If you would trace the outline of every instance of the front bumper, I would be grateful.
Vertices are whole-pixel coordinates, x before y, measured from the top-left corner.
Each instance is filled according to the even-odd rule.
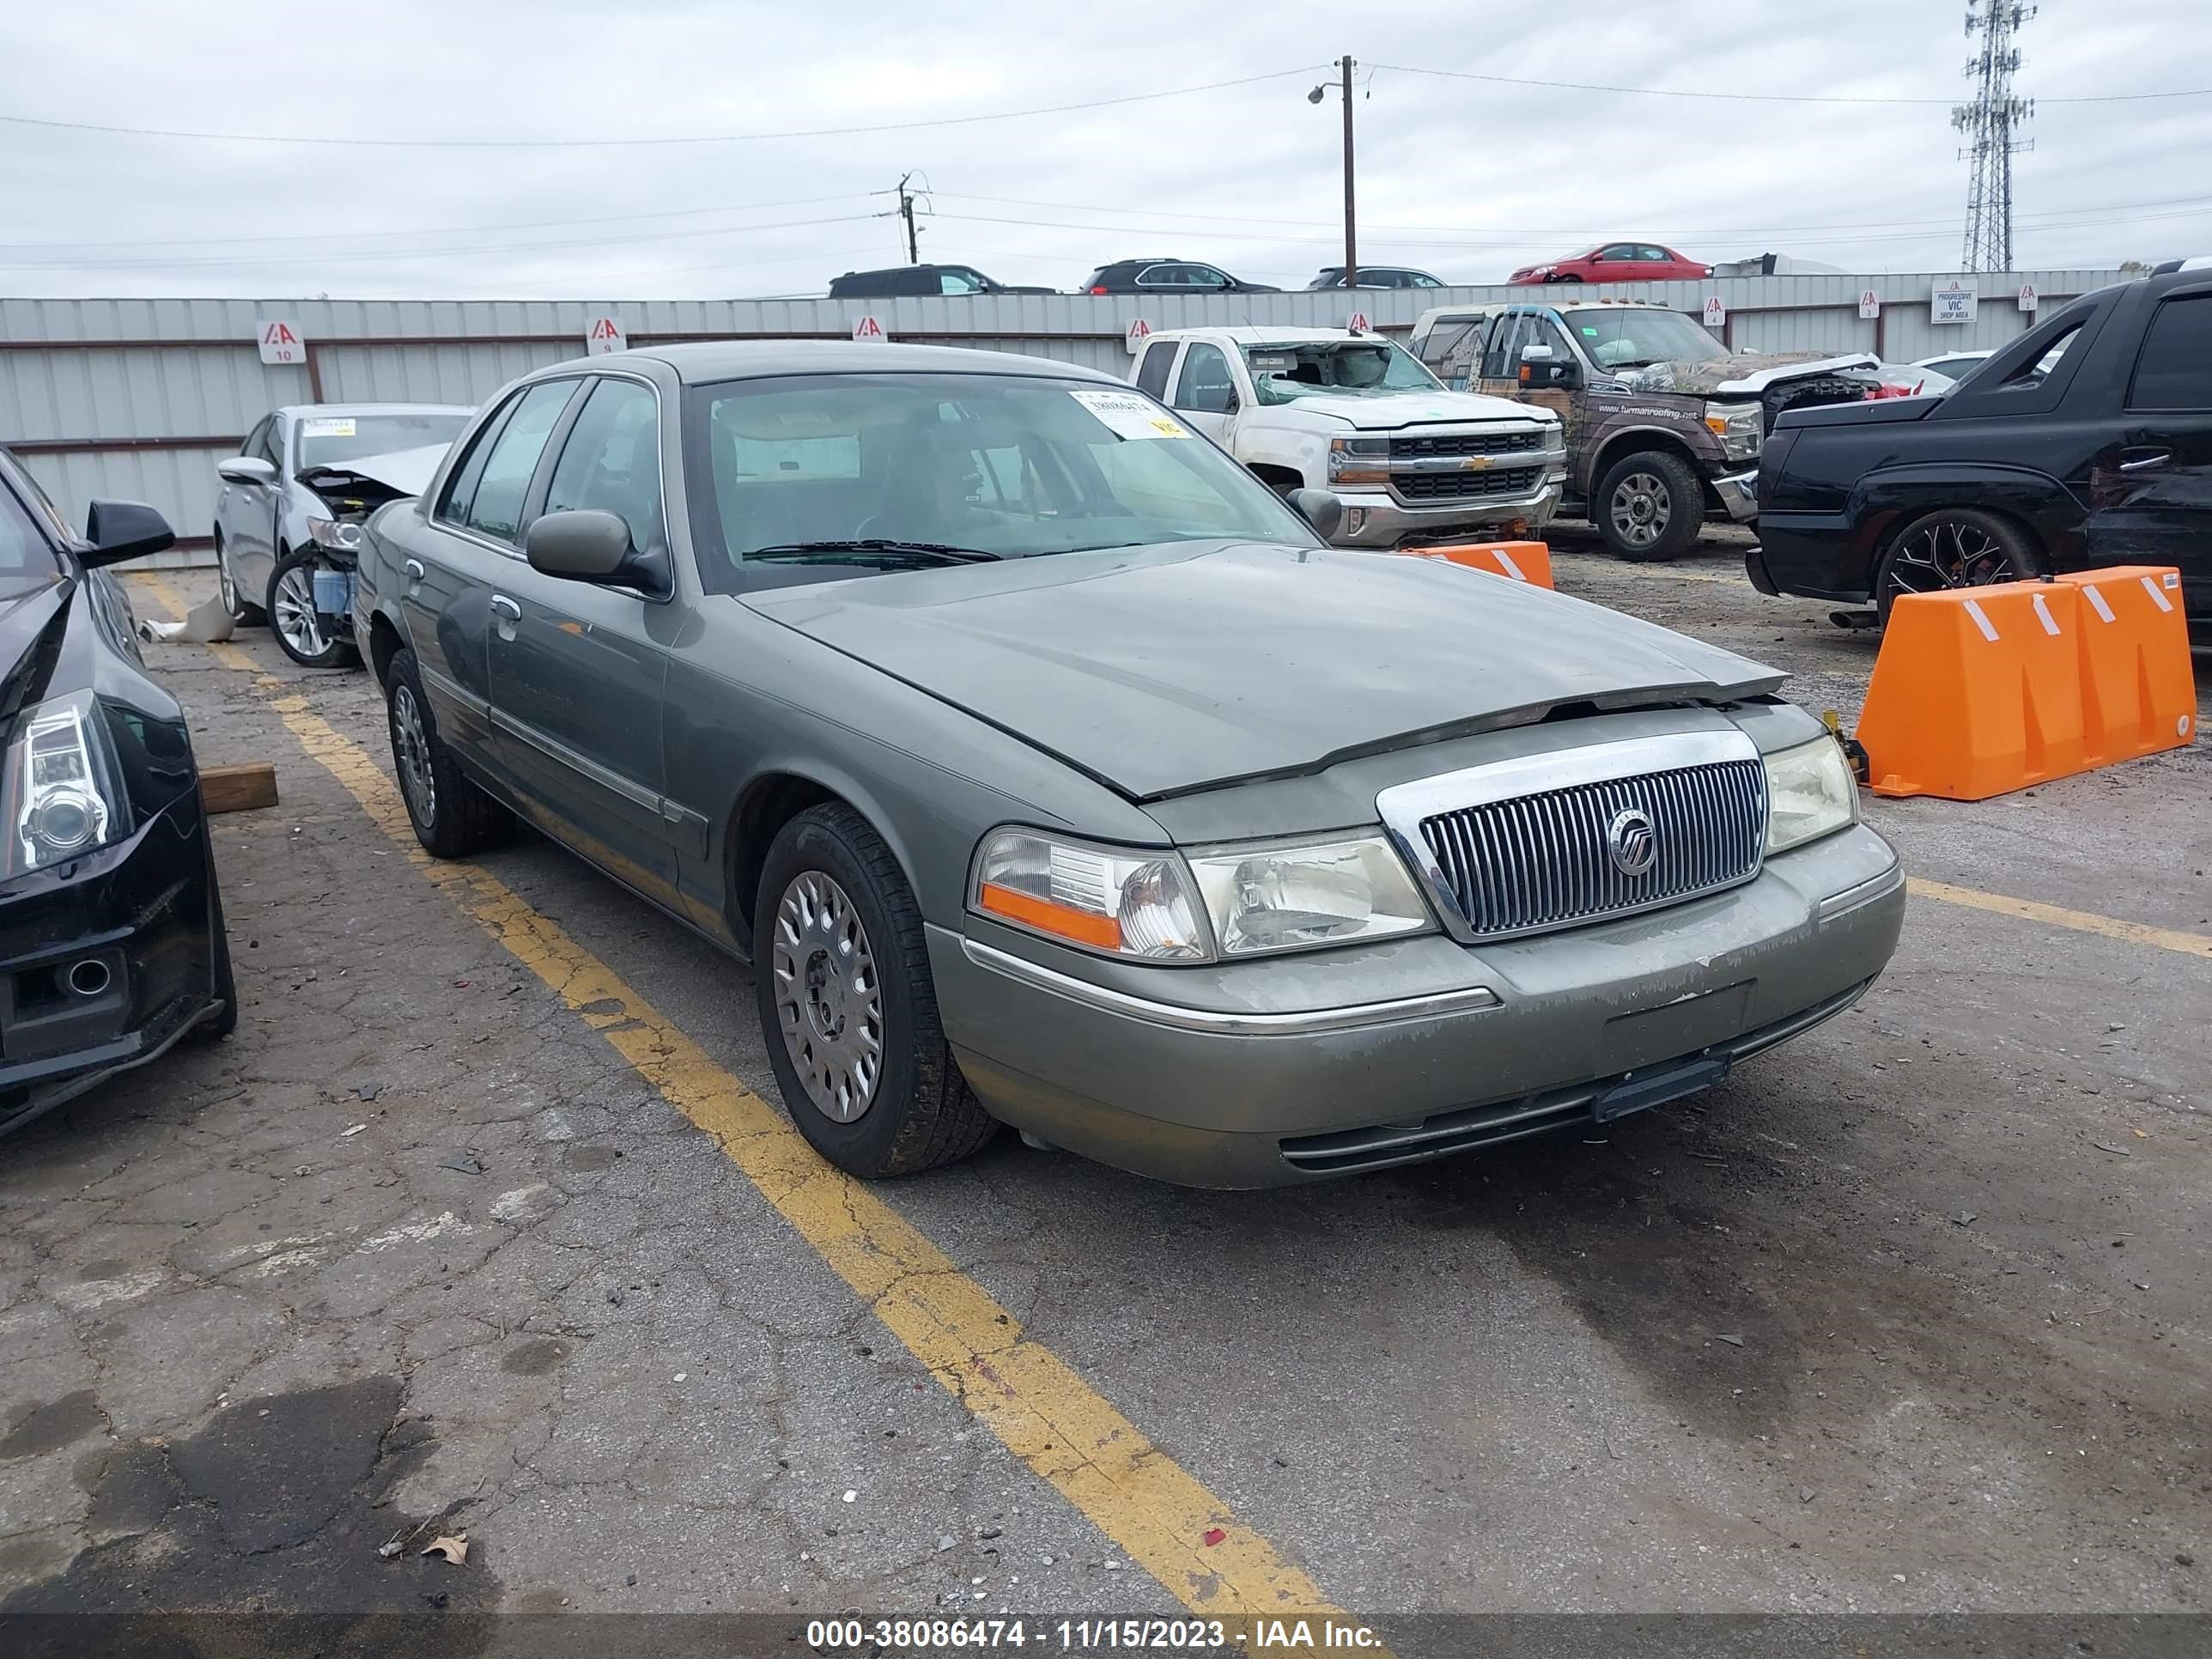
[[[1560,507],[1565,483],[1556,480],[1513,497],[1479,497],[1410,506],[1400,501],[1386,489],[1340,489],[1335,492],[1345,511],[1342,526],[1334,540],[1337,545],[1361,548],[1391,548],[1409,538],[1431,539],[1464,531],[1483,535],[1517,525],[1531,534],[1547,527]]]
[[[130,839],[70,864],[19,878],[0,894],[0,1134],[16,1127],[115,1073],[152,1060],[221,1006],[217,902],[206,825],[196,788],[141,826]]]
[[[1735,523],[1753,522],[1758,516],[1757,489],[1759,470],[1755,465],[1748,471],[1715,477],[1711,482],[1729,518]]]
[[[1561,933],[1466,949],[1442,935],[1211,969],[1140,969],[1117,980],[1188,997],[1174,1004],[1102,988],[1063,953],[971,918],[968,935],[933,926],[927,931],[941,1012],[962,1070],[994,1115],[1047,1141],[1140,1174],[1200,1187],[1261,1187],[1378,1168],[1577,1124],[1717,1081],[1729,1064],[1846,1008],[1888,963],[1901,927],[1905,884],[1893,853],[1875,831],[1861,825],[1770,860],[1754,882],[1704,900]]]

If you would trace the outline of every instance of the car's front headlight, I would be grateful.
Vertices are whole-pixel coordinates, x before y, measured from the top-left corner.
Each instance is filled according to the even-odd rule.
[[[1224,957],[1340,944],[1424,931],[1431,925],[1428,909],[1395,850],[1379,835],[1238,848],[1190,855],[1189,863]]]
[[[125,837],[133,825],[129,801],[118,776],[112,745],[92,693],[83,692],[40,703],[18,714],[8,734],[0,797],[4,799],[8,834],[0,876],[9,878],[76,858]]]
[[[1711,402],[1705,405],[1704,422],[1720,441],[1724,456],[1730,461],[1744,461],[1759,456],[1764,443],[1764,415],[1760,405]]]
[[[969,892],[970,907],[983,916],[1103,954],[1161,962],[1199,962],[1329,945],[1425,931],[1434,925],[1412,878],[1393,848],[1379,835],[1217,848],[1193,854],[1104,847],[1026,829],[1002,829],[986,836],[977,850]]]
[[[1766,851],[1769,855],[1795,848],[1857,822],[1856,784],[1841,745],[1826,735],[1765,757],[1769,806]]]
[[[1336,438],[1330,442],[1327,468],[1328,482],[1332,485],[1388,483],[1389,476],[1388,466],[1389,443],[1388,439]]]
[[[362,526],[356,522],[324,520],[308,520],[307,528],[311,538],[320,546],[347,550],[357,550],[362,542]]]

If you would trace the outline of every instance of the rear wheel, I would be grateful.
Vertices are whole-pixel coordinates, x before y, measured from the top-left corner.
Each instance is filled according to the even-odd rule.
[[[460,859],[509,840],[515,828],[513,816],[465,774],[437,731],[411,651],[403,649],[395,654],[386,670],[388,725],[399,789],[418,840],[428,853],[442,859]]]
[[[228,552],[218,529],[214,538],[214,546],[217,562],[219,598],[224,610],[235,625],[251,625],[263,623],[266,617],[263,607],[247,602],[237,585],[230,567]]]
[[[1704,519],[1704,495],[1698,476],[1686,460],[1669,452],[1655,450],[1629,454],[1610,467],[1601,482],[1593,507],[1593,516],[1607,548],[1620,558],[1632,562],[1671,562],[1694,544]]]
[[[2019,525],[1997,514],[1973,508],[1946,508],[1925,514],[1908,523],[1892,541],[1881,562],[1876,582],[1876,605],[1884,624],[1896,597],[2030,579],[2039,574],[2034,542]]]
[[[920,909],[896,859],[865,817],[834,801],[811,808],[790,821],[769,848],[758,894],[754,932],[757,993],[764,1041],[787,1110],[802,1134],[823,1158],[856,1177],[878,1179],[915,1173],[965,1158],[986,1144],[998,1127],[968,1086],[951,1054],[939,1017]]]
[[[287,656],[303,665],[322,668],[353,665],[360,659],[351,642],[328,637],[316,612],[313,588],[314,557],[311,551],[287,551],[279,557],[269,584],[266,608],[273,634]]]

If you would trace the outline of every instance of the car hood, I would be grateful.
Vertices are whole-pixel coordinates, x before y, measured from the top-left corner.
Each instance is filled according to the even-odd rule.
[[[402,496],[416,496],[428,486],[450,447],[446,444],[434,444],[378,455],[349,459],[343,462],[304,468],[296,477],[319,495],[358,490],[363,483]]]
[[[1285,403],[1260,405],[1248,418],[1266,418],[1293,412],[1329,417],[1360,430],[1396,429],[1415,425],[1511,420],[1524,422],[1541,418],[1539,411],[1531,406],[1487,395],[1444,390],[1385,394],[1334,393],[1325,390],[1304,393]]]
[[[755,611],[1018,736],[1134,799],[1149,799],[1245,778],[1314,772],[1346,757],[1540,720],[1560,708],[1728,700],[1773,690],[1785,678],[1778,671],[1599,606],[1439,561],[1324,548],[1208,541],[881,574],[752,592],[740,601]]]
[[[1826,356],[1812,353],[1742,353],[1704,362],[1668,362],[1623,372],[1618,378],[1628,390],[1647,392],[1675,392],[1692,395],[1760,393],[1777,381],[1827,373],[1877,368],[1881,361],[1870,353]]]

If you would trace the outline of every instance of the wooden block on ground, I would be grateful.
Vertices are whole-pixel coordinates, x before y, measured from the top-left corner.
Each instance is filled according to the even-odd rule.
[[[202,768],[199,775],[204,809],[209,814],[271,807],[279,803],[272,763],[253,762]]]

